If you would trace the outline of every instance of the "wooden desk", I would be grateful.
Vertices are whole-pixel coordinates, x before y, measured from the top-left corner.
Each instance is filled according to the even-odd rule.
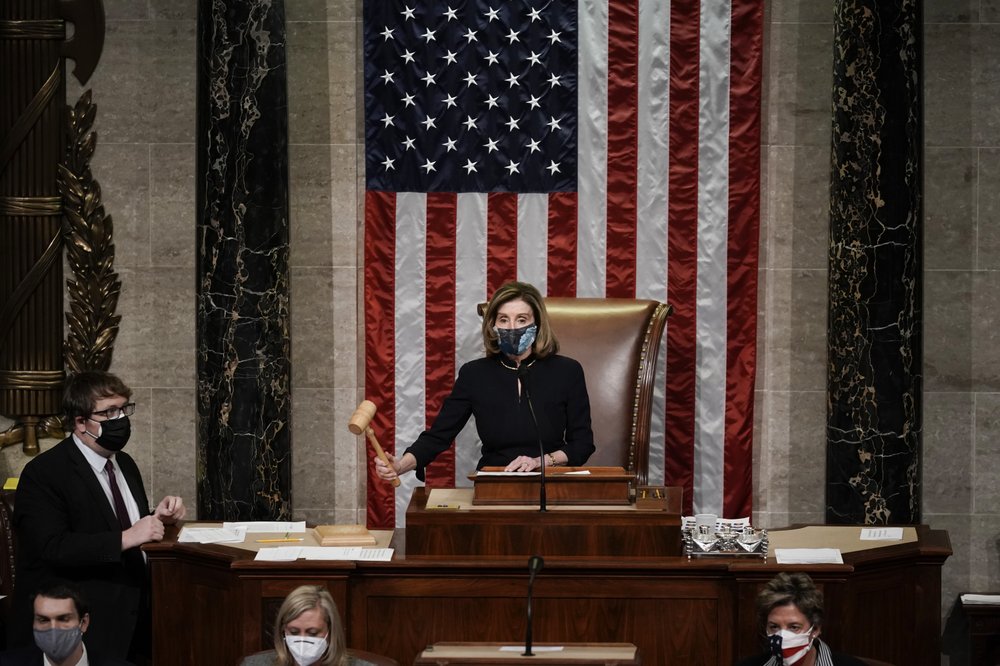
[[[630,486],[634,484],[634,474],[628,473],[621,467],[547,467],[545,472],[547,505],[630,505]],[[468,476],[474,482],[473,505],[539,505],[541,476],[536,474],[525,475],[504,473],[504,467],[486,467]]]
[[[415,489],[407,511],[406,550],[408,558],[438,558],[515,556],[525,558],[533,555],[573,557],[644,557],[655,558],[677,556],[681,553],[680,513],[681,503],[681,488],[671,488],[669,511],[638,511],[634,505],[616,506],[551,506],[543,513],[538,511],[538,506],[473,506],[472,489],[448,489],[449,504],[459,504],[459,510],[436,510],[427,489],[422,487]]]
[[[968,621],[969,663],[979,666],[997,666],[1000,662],[1000,605],[994,604],[976,604],[963,602],[962,607]]]
[[[940,567],[952,551],[946,532],[919,526],[916,541],[844,554],[844,565],[780,566],[772,560],[601,557],[591,558],[553,556],[543,552],[545,566],[534,582],[534,636],[537,643],[583,641],[636,644],[646,664],[700,664],[731,666],[737,658],[760,652],[754,602],[759,589],[780,570],[808,571],[826,594],[824,636],[836,649],[897,664],[938,666],[940,659]],[[273,618],[285,595],[300,584],[323,584],[330,590],[342,614],[349,646],[384,654],[408,665],[431,643],[464,641],[515,642],[523,639],[527,567],[526,557],[411,559],[404,553],[405,535],[398,532],[392,541],[397,553],[391,562],[254,562],[252,552],[216,545],[177,544],[169,540],[143,547],[149,557],[153,589],[155,663],[164,666],[179,664],[237,664],[240,657],[268,647]]]
[[[638,666],[642,663],[636,645],[616,643],[597,644],[591,643],[556,645],[559,650],[549,651],[533,649],[533,655],[529,657],[518,651],[503,651],[502,648],[518,646],[511,643],[436,643],[423,651],[414,662],[414,666],[503,666],[532,664],[540,662],[549,666]],[[543,648],[554,644],[534,645],[534,648]]]

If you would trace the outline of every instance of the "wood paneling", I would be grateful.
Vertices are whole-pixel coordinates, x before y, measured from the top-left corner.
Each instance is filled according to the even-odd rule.
[[[548,556],[534,583],[534,641],[539,642],[623,642],[638,645],[644,664],[701,664],[727,666],[762,649],[754,605],[757,591],[780,570],[808,571],[827,596],[823,635],[837,650],[898,664],[938,666],[940,650],[940,566],[952,551],[946,533],[920,526],[918,542],[844,554],[844,565],[780,566],[772,560],[657,558],[596,558]],[[342,613],[349,646],[387,655],[409,665],[426,646],[441,641],[521,642],[524,637],[527,558],[408,558],[399,548],[392,562],[253,562],[251,552],[226,547],[166,542],[146,547],[154,576],[154,647],[157,664],[205,663],[236,664],[241,656],[266,648],[270,622],[268,608],[300,583],[324,584],[330,589]]]

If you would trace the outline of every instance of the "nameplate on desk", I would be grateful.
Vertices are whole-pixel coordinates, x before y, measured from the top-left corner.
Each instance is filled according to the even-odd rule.
[[[462,508],[461,502],[453,501],[443,501],[434,503],[430,502],[425,506],[428,511],[456,511]]]
[[[860,540],[883,541],[899,541],[903,539],[903,527],[881,527],[879,528],[862,528],[860,534]]]

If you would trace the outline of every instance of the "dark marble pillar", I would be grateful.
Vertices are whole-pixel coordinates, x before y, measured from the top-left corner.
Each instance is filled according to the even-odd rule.
[[[288,172],[284,0],[200,0],[198,5],[197,232],[198,264],[197,326],[198,418],[198,518],[234,520],[289,519],[291,511]]]
[[[922,317],[922,14],[920,0],[837,0],[835,24],[828,343],[827,522],[859,524],[911,523],[920,521],[920,484]]]

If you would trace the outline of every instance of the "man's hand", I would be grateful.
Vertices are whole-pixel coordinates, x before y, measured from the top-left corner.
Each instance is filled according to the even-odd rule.
[[[171,525],[184,518],[186,514],[186,508],[181,497],[177,496],[165,496],[155,509],[154,514],[164,524]]]
[[[122,550],[124,551],[143,544],[162,540],[164,533],[164,526],[162,521],[155,515],[151,515],[142,518],[130,527],[129,529],[122,532]]]

